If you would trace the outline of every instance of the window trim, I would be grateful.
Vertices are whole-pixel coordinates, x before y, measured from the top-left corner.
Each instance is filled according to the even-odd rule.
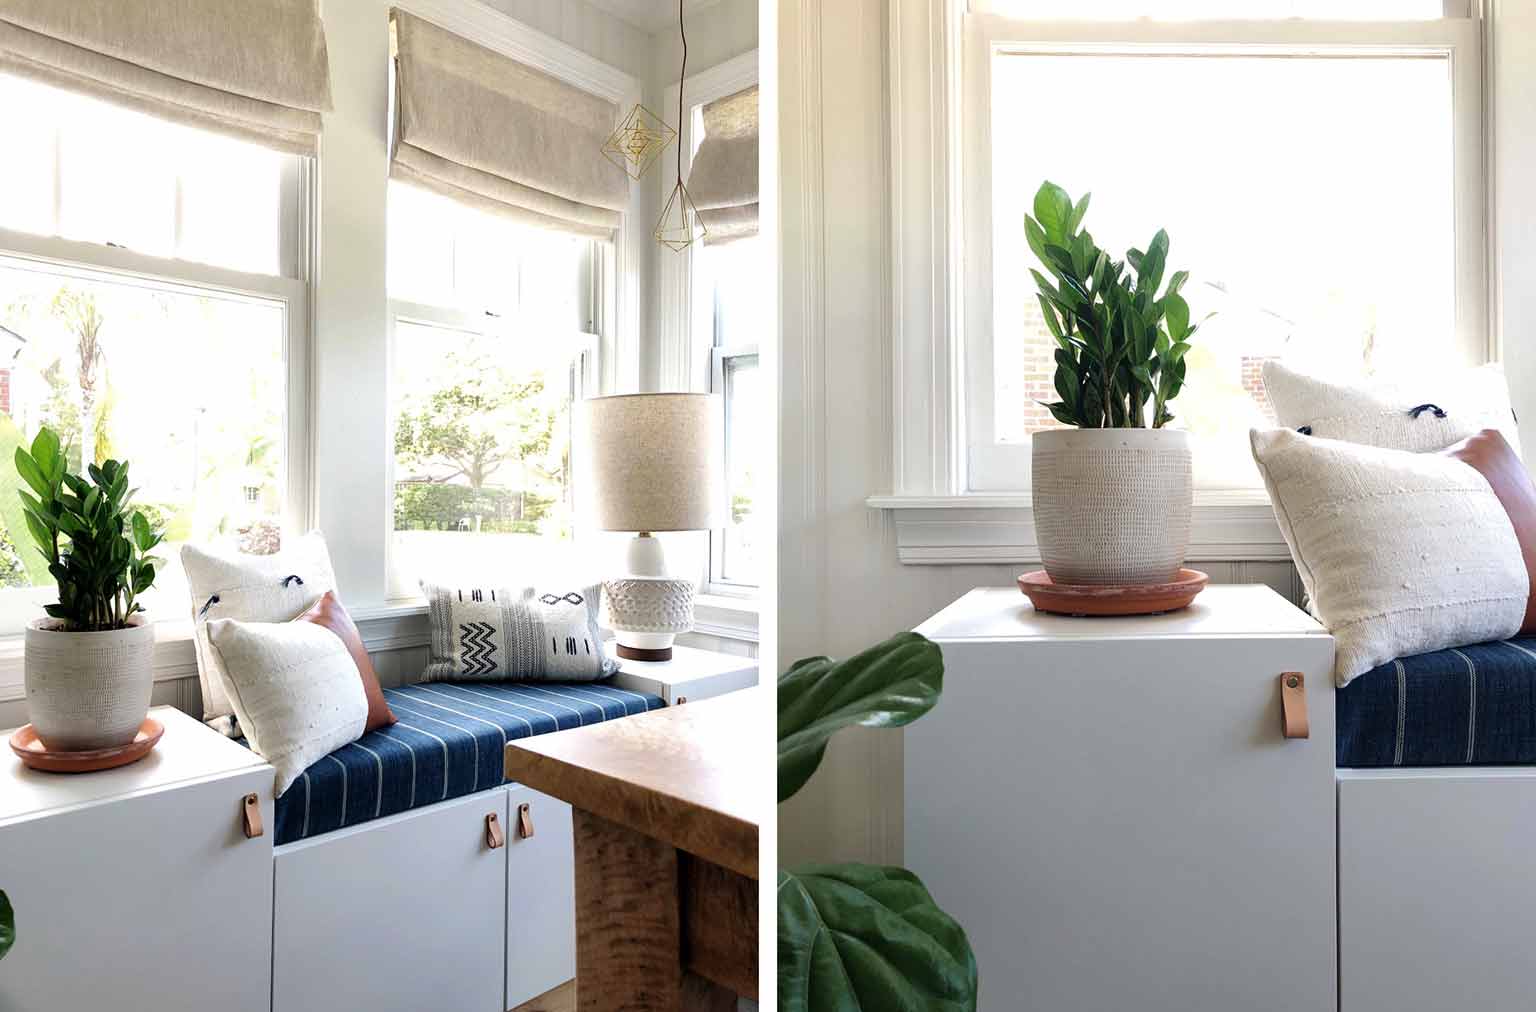
[[[979,128],[972,121],[987,114],[965,103],[966,73],[976,73],[975,48],[1008,34],[1036,45],[1243,45],[1257,41],[1294,46],[1425,47],[1454,34],[1455,47],[1458,247],[1475,247],[1476,276],[1463,277],[1458,255],[1458,322],[1465,330],[1491,318],[1488,278],[1494,274],[1483,235],[1489,207],[1483,132],[1482,25],[1474,20],[1391,22],[1286,21],[1282,22],[1022,22],[987,14],[968,14],[966,0],[895,0],[888,20],[891,224],[891,479],[887,491],[867,498],[868,507],[893,511],[901,560],[912,563],[1035,562],[1027,486],[1008,493],[972,491],[968,477],[968,398],[965,386],[968,311],[967,270],[974,270],[978,243],[966,241],[969,137]],[[1191,559],[1278,558],[1285,547],[1261,489],[1197,491]],[[1497,355],[1497,341],[1489,340],[1485,356]],[[1447,10],[1462,8],[1464,0],[1449,0]]]

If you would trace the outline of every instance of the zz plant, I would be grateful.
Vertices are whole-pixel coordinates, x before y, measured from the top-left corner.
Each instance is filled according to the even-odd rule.
[[[778,1006],[780,1012],[855,1012],[875,1009],[908,1012],[975,1012],[979,976],[975,959],[963,928],[939,908],[920,880],[905,868],[850,864],[823,864],[780,870],[777,892]],[[778,682],[778,797],[781,802],[796,794],[818,768],[832,734],[849,726],[894,727],[910,724],[937,704],[942,688],[943,665],[939,647],[916,633],[903,633],[843,662],[817,656],[796,662]]]
[[[1081,428],[1162,427],[1174,418],[1168,406],[1181,390],[1185,377],[1185,356],[1198,326],[1190,323],[1190,308],[1180,294],[1189,272],[1175,271],[1164,281],[1169,249],[1168,234],[1160,229],[1144,250],[1129,249],[1124,262],[1112,259],[1082,227],[1091,194],[1075,202],[1062,187],[1048,181],[1038,189],[1025,224],[1026,241],[1049,275],[1032,269],[1046,326],[1056,342],[1054,383],[1060,400],[1045,405],[1059,422]]]
[[[126,628],[133,613],[144,610],[137,598],[152,586],[161,559],[149,554],[163,539],[163,533],[150,524],[143,513],[129,507],[136,490],[129,488],[128,463],[111,460],[87,468],[88,477],[68,473],[65,454],[56,433],[46,427],[40,430],[29,449],[18,447],[15,453],[15,469],[31,491],[20,490],[28,530],[57,584],[59,601],[44,608],[47,614],[61,623],[61,631],[102,631]]]

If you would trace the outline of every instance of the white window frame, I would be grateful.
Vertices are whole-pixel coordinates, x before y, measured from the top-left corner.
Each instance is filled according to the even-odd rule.
[[[658,252],[657,291],[658,389],[722,393],[724,358],[756,353],[756,347],[718,348],[712,292],[694,284],[699,250],[694,245],[676,254]],[[682,80],[684,118],[677,142],[681,146],[683,174],[686,180],[702,138],[702,106],[760,83],[759,50],[753,49]],[[722,556],[721,531],[711,531],[699,584],[705,595],[727,598],[758,598],[760,585],[731,583],[716,579]],[[676,179],[676,152],[667,151],[660,161],[659,185],[668,193]],[[679,108],[679,86],[674,83],[665,92],[663,114]]]
[[[761,578],[755,583],[734,582],[724,578],[725,560],[725,543],[724,530],[709,531],[710,550],[707,571],[702,585],[705,593],[725,597],[756,598],[760,592]],[[759,346],[755,344],[717,345],[710,351],[710,392],[721,395],[721,404],[725,414],[725,452],[729,455],[730,439],[730,414],[726,407],[725,375],[730,362],[736,359],[759,359]]]
[[[286,388],[282,522],[285,533],[295,537],[314,526],[310,402],[311,321],[309,281],[299,278],[253,274],[189,262],[153,257],[117,246],[0,229],[0,256],[56,270],[106,277],[146,287],[193,294],[248,297],[279,303],[284,307]],[[156,679],[179,678],[196,672],[190,653],[190,620],[178,618],[157,619]],[[21,635],[0,636],[0,701],[21,697],[23,676]],[[285,220],[292,215],[307,221],[313,169],[307,168],[293,180],[300,188],[286,204],[284,231],[304,227]],[[307,276],[307,264],[292,266]]]
[[[889,19],[892,223],[892,470],[890,492],[868,498],[870,507],[894,510],[898,556],[907,564],[1038,563],[1028,483],[1029,446],[991,444],[991,388],[985,383],[967,384],[966,375],[987,376],[991,370],[990,71],[994,51],[1103,52],[1175,51],[1295,53],[1436,53],[1450,57],[1454,114],[1457,344],[1470,362],[1496,359],[1499,342],[1486,338],[1490,310],[1484,127],[1483,24],[1471,15],[1473,0],[1445,0],[1446,20],[1361,22],[1291,19],[1280,21],[1022,21],[968,11],[965,0],[894,0]],[[1290,557],[1267,500],[1259,489],[1202,489],[1197,491],[1190,561],[1286,560]],[[1022,475],[1011,489],[998,475]]]
[[[393,509],[396,465],[394,453],[396,416],[392,406],[395,400],[394,371],[398,325],[402,322],[461,332],[465,334],[515,340],[519,322],[518,314],[494,314],[391,299],[389,303],[389,395],[386,401],[389,452],[386,470],[391,505],[384,549],[389,583],[388,604],[394,607],[422,607],[425,603],[414,576],[402,572],[396,561]],[[601,337],[591,330],[587,332],[573,331],[572,353],[570,358],[574,400],[579,401],[591,395],[598,383]],[[585,315],[590,319],[596,313],[603,294],[599,287],[604,244],[594,243],[590,262],[588,298]]]

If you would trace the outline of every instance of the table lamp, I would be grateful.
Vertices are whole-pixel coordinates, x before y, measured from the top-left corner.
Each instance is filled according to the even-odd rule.
[[[687,393],[624,394],[590,399],[580,404],[576,489],[589,524],[600,530],[636,532],[636,537],[629,542],[623,575],[603,582],[607,623],[615,630],[619,657],[650,661],[671,660],[674,637],[693,628],[695,577],[669,577],[658,532],[708,530],[725,525],[723,476],[723,413],[717,396]]]

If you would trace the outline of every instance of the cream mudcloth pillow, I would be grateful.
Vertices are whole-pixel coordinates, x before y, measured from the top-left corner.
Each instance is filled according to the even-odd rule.
[[[1311,435],[1380,447],[1420,452],[1437,451],[1488,428],[1498,429],[1518,456],[1521,447],[1503,371],[1496,365],[1444,371],[1426,371],[1422,377],[1409,380],[1366,380],[1344,383],[1309,375],[1277,361],[1266,361],[1262,371],[1264,387],[1280,425],[1290,429],[1306,428]]]
[[[358,739],[364,732],[368,708],[357,666],[343,640],[327,628],[307,622],[249,623],[232,619],[218,619],[207,623],[208,641],[220,662],[217,674],[252,749],[276,768],[275,793],[279,797],[305,769],[336,749]]]
[[[1385,661],[1417,653],[1508,638],[1520,630],[1531,586],[1513,525],[1487,480],[1474,468],[1452,457],[1367,447],[1280,430],[1251,431],[1251,446],[1281,528],[1306,589],[1310,611],[1336,638],[1335,676],[1339,685]]]
[[[239,735],[225,719],[234,712],[217,675],[221,661],[208,642],[206,624],[221,617],[249,622],[284,622],[299,616],[316,603],[325,592],[335,590],[335,578],[323,536],[316,531],[288,541],[281,552],[270,555],[250,555],[216,552],[191,544],[182,546],[181,557],[190,590],[195,646],[205,719],[226,734]]]

